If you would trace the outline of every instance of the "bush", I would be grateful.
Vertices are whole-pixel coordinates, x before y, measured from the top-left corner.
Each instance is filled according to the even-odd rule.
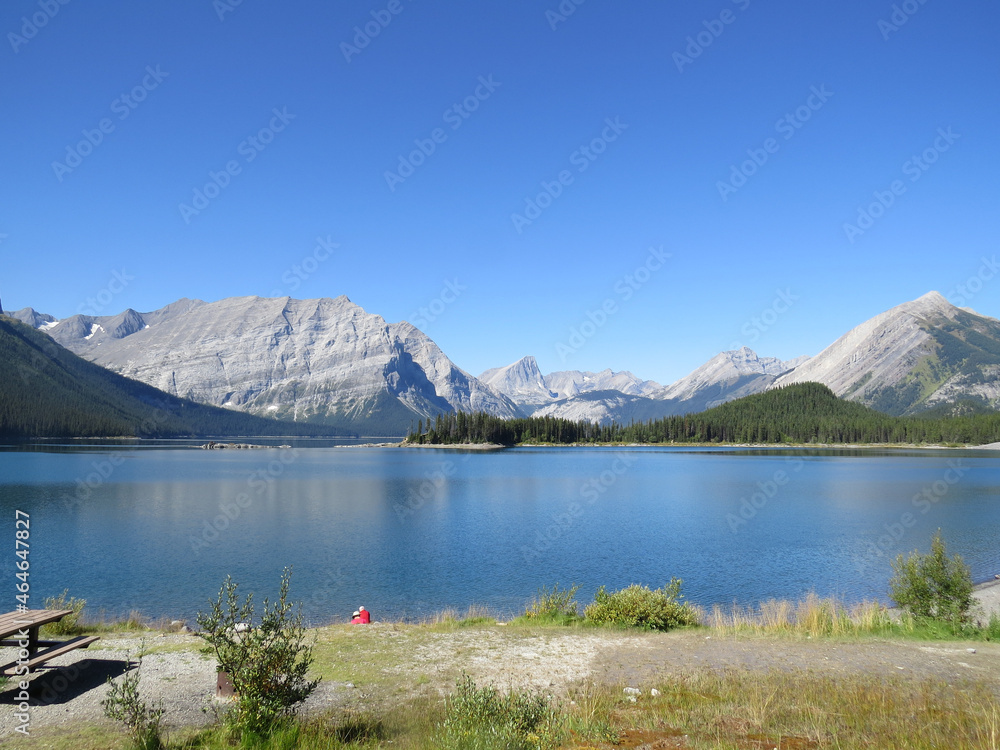
[[[107,718],[123,723],[128,731],[135,750],[159,750],[163,747],[161,722],[164,710],[161,704],[155,708],[149,707],[140,697],[138,689],[143,649],[141,647],[138,663],[134,670],[127,671],[120,682],[116,683],[109,678],[108,682],[109,686],[107,697],[100,702]]]
[[[470,676],[463,674],[454,693],[446,699],[446,717],[435,738],[434,746],[446,750],[532,750],[557,747],[560,733],[558,712],[553,709],[546,698],[538,694],[518,691],[502,694],[493,686],[478,688]]]
[[[568,589],[560,589],[558,582],[550,590],[544,586],[540,588],[537,595],[525,611],[523,617],[529,620],[556,622],[567,624],[579,618],[579,608],[575,596],[579,589],[579,585],[573,585]]]
[[[1000,614],[996,612],[992,613],[988,622],[983,629],[985,640],[995,642],[1000,641]]]
[[[286,602],[291,572],[287,567],[282,575],[279,599],[273,604],[264,598],[262,616],[256,621],[252,592],[240,603],[237,591],[238,586],[228,575],[209,614],[198,613],[197,622],[202,630],[200,634],[210,645],[207,651],[215,655],[220,670],[228,673],[237,696],[236,706],[227,714],[227,721],[236,731],[262,735],[268,735],[285,719],[290,717],[318,684],[320,680],[308,680],[306,676],[312,661],[312,646],[304,645],[305,631],[301,610],[292,615],[293,604]]]
[[[636,584],[609,594],[603,585],[596,593],[594,602],[585,608],[585,618],[596,624],[610,624],[664,631],[677,627],[697,624],[696,612],[688,605],[680,602],[681,579],[672,578],[669,585],[656,591]]]
[[[905,560],[901,553],[892,564],[894,575],[889,584],[891,600],[916,617],[943,621],[957,627],[969,621],[973,600],[972,595],[974,588],[970,570],[959,555],[948,558],[939,528],[932,540],[930,554],[922,555],[915,550]]]
[[[67,598],[69,589],[65,589],[58,597],[47,597],[44,601],[44,608],[51,610],[62,610],[69,609],[73,610],[72,614],[67,615],[60,620],[43,626],[46,633],[54,635],[76,635],[83,631],[79,623],[82,611],[86,603],[85,599]]]

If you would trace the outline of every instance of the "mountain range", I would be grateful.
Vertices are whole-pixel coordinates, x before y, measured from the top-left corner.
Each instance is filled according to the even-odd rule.
[[[318,423],[375,434],[403,434],[416,417],[452,411],[484,411],[501,416],[516,416],[518,409],[507,397],[488,388],[453,364],[431,339],[407,322],[390,324],[343,298],[299,300],[288,298],[236,297],[209,303],[185,298],[149,314],[129,309],[115,316],[76,315],[58,322],[47,321],[41,326],[55,341],[81,357],[127,377],[144,382],[177,397],[282,420]],[[12,314],[25,322],[43,318],[28,308]]]
[[[837,395],[894,415],[914,414],[929,409],[959,402],[994,411],[1000,404],[1000,321],[951,304],[938,292],[931,292],[916,300],[899,305],[857,326],[812,358],[775,380],[775,386],[811,381],[825,383]]]
[[[482,411],[505,418],[532,415],[621,423],[701,411],[734,399],[791,383],[818,382],[829,386],[835,394],[896,416],[931,410],[995,410],[1000,404],[1000,321],[951,305],[939,293],[931,292],[861,323],[815,356],[786,360],[761,356],[747,348],[721,353],[668,387],[622,371],[542,373],[532,355],[473,377],[453,363],[430,338],[407,322],[389,323],[343,297],[316,299],[241,297],[211,302],[183,299],[149,314],[129,309],[115,316],[75,315],[62,321],[28,308],[10,314],[87,360],[181,398],[261,416],[385,435],[402,434],[418,419],[456,411]]]
[[[42,332],[17,320],[0,314],[0,436],[19,438],[56,437],[142,437],[288,435],[331,436],[339,433],[331,427],[285,423],[197,403],[172,396],[143,383],[123,377],[74,355]]]

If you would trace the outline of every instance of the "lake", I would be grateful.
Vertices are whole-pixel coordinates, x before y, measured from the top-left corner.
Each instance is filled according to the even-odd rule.
[[[482,604],[502,614],[519,613],[541,585],[580,583],[579,601],[586,603],[601,584],[613,589],[639,582],[655,588],[679,576],[687,599],[703,605],[756,602],[770,598],[797,599],[812,591],[845,599],[885,598],[891,560],[898,552],[927,551],[932,534],[940,526],[950,552],[961,552],[978,582],[1000,571],[1000,455],[989,451],[848,449],[808,450],[659,447],[625,448],[519,448],[496,452],[390,448],[334,447],[330,441],[295,441],[291,449],[205,451],[182,441],[82,443],[0,447],[0,511],[6,519],[3,563],[4,611],[15,606],[14,511],[30,513],[31,607],[68,587],[70,595],[87,599],[87,611],[119,615],[131,610],[192,621],[230,573],[243,590],[274,596],[283,566],[293,565],[292,599],[301,601],[311,623],[342,619],[363,604],[378,617],[416,619],[443,609]]]

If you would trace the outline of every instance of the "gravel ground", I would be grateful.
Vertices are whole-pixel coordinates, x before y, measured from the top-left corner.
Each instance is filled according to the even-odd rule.
[[[197,651],[205,643],[198,637],[183,634],[128,636],[114,634],[102,638],[87,649],[70,652],[48,663],[61,669],[40,669],[32,679],[30,709],[32,731],[46,727],[68,726],[77,722],[112,723],[104,717],[101,702],[107,695],[107,680],[122,675],[143,644],[151,652],[142,659],[140,692],[150,705],[162,702],[166,710],[163,723],[168,729],[210,724],[227,705],[227,701],[214,698],[217,676],[214,660]],[[361,696],[350,684],[324,681],[304,705],[307,712],[344,705]],[[9,734],[21,723],[14,717],[18,689],[12,680],[0,696],[0,738]],[[0,648],[0,661],[5,661],[13,651]]]
[[[992,612],[1000,616],[1000,579],[998,579],[978,585],[974,593],[974,597],[978,600],[983,609],[985,620],[988,621]]]

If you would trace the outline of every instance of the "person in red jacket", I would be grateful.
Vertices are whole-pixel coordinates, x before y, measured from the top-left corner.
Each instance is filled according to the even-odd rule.
[[[362,624],[363,622],[360,616],[359,611],[354,611],[352,615],[352,619],[349,624]]]
[[[358,612],[361,624],[370,624],[371,620],[370,612],[366,610],[364,606],[360,606]]]

